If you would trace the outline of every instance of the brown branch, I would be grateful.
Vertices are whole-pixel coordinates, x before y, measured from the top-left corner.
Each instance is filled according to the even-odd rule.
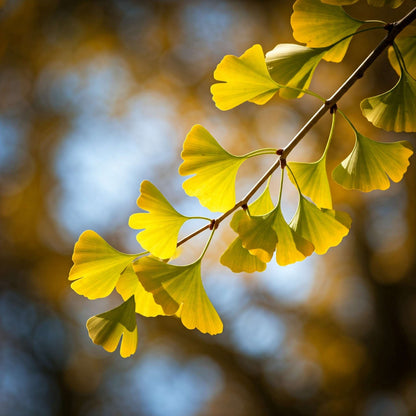
[[[213,221],[216,227],[226,218],[240,207],[247,204],[253,196],[267,180],[280,165],[280,159],[286,159],[290,153],[299,143],[311,129],[330,109],[334,107],[343,96],[353,85],[358,79],[362,78],[365,72],[382,53],[385,49],[391,45],[396,37],[402,30],[416,19],[416,6],[406,15],[398,21],[389,24],[385,27],[388,33],[385,37],[358,67],[336,92],[326,101],[297,133],[283,150],[280,157],[257,182],[247,194],[229,210]],[[210,227],[210,225],[206,225],[179,241],[177,244],[178,247],[190,239],[204,231]]]

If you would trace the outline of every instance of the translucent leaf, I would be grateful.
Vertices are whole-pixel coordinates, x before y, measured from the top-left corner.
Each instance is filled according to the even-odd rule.
[[[120,351],[120,355],[125,358],[135,353],[137,346],[137,327],[135,313],[135,304],[133,296],[116,308],[104,313],[91,317],[86,324],[90,337],[94,343],[102,346],[107,352],[113,352],[117,347],[122,336]]]
[[[312,163],[296,162],[288,162],[289,167],[293,172],[302,193],[303,194],[311,198],[312,200],[318,207],[332,209],[332,200],[326,167],[326,157],[324,156],[317,161]],[[288,175],[292,182],[295,184],[294,178],[288,169]]]
[[[367,3],[372,6],[379,7],[383,7],[387,6],[392,8],[396,8],[400,6],[404,1],[405,0],[367,0]]]
[[[367,192],[377,189],[386,190],[390,185],[389,176],[395,183],[401,180],[409,165],[409,158],[413,152],[409,143],[405,141],[390,143],[382,143],[374,141],[356,132],[356,140],[354,148],[350,155],[334,169],[332,176],[337,183],[348,189],[356,189],[362,191]]]
[[[221,333],[223,329],[223,325],[216,311],[210,301],[204,289],[201,278],[201,261],[199,260],[189,265],[183,266],[178,266],[165,263],[152,258],[147,257],[139,260],[133,265],[134,269],[145,289],[153,293],[155,301],[160,304],[167,314],[171,314],[177,311],[172,309],[172,303],[166,298],[166,294],[178,304],[181,308],[180,315],[181,320],[184,326],[189,329],[195,328],[204,333],[208,333],[212,335]]]
[[[322,58],[328,50],[327,48],[321,48],[313,49],[308,47],[295,44],[278,44],[275,48],[266,54],[266,61],[267,67],[273,79],[280,84],[301,89],[308,89],[315,69]],[[280,96],[288,99],[301,97],[303,93],[292,89],[282,88],[279,92]]]
[[[323,3],[319,0],[297,0],[294,4],[293,9],[294,11],[291,17],[291,22],[294,38],[299,42],[305,43],[307,46],[317,48],[330,46],[343,38],[356,32],[363,22],[350,17],[340,6],[335,6]],[[339,62],[344,58],[352,37],[349,37],[338,44],[327,53],[323,58],[328,61]]]
[[[327,4],[341,6],[346,5],[350,5],[355,3],[359,1],[357,0],[321,0],[322,3],[326,3]]]
[[[256,271],[260,272],[266,270],[266,264],[256,256],[250,253],[247,249],[243,247],[240,238],[237,237],[231,244],[223,254],[220,259],[221,264],[230,268],[235,273],[245,272],[248,273],[252,273]],[[274,207],[271,198],[268,185],[266,187],[260,196],[253,203],[249,205],[249,209],[252,215],[261,215],[270,212]],[[230,223],[230,225],[235,232],[238,232],[240,220],[246,215],[244,211],[240,210],[235,213]]]
[[[314,250],[313,244],[302,237],[287,224],[282,213],[279,205],[276,210],[276,214],[272,226],[277,235],[276,258],[277,263],[282,266],[288,265],[304,259],[312,254]]]
[[[395,41],[398,47],[405,62],[406,68],[411,76],[416,79],[416,26],[408,27],[411,30],[406,32],[406,36],[400,34]],[[392,66],[399,75],[401,75],[401,70],[393,47],[389,47],[388,54],[389,60]]]
[[[142,181],[140,191],[141,193],[137,201],[137,205],[141,208],[148,211],[148,213],[136,213],[130,216],[129,222],[129,226],[134,229],[145,229],[137,234],[137,240],[145,250],[147,250],[157,257],[162,258],[169,258],[175,254],[178,236],[181,226],[190,218],[184,216],[177,212],[157,188],[150,181]]]
[[[75,245],[72,259],[74,264],[69,273],[69,280],[76,280],[71,284],[71,288],[77,293],[91,299],[106,297],[112,292],[122,272],[137,256],[137,254],[126,254],[118,251],[108,244],[105,240],[92,230],[87,230],[80,235],[79,239]]]
[[[247,101],[262,105],[271,99],[278,89],[279,86],[270,76],[265,63],[263,51],[261,46],[257,44],[247,50],[239,57],[231,55],[226,55],[218,65],[214,73],[214,78],[218,81],[225,81],[211,86],[211,92],[216,106],[221,110],[229,110]]]
[[[293,229],[304,238],[309,241],[315,246],[315,250],[317,254],[325,254],[329,248],[338,245],[349,232],[349,228],[346,221],[349,217],[346,213],[340,214],[332,210],[321,210],[315,205],[300,194],[299,204],[296,212],[290,224]]]
[[[205,128],[200,125],[195,125],[188,134],[184,143],[181,155],[184,161],[179,168],[179,173],[184,176],[194,174],[194,176],[186,180],[183,184],[183,188],[189,196],[196,196],[202,205],[215,212],[224,212],[235,205],[235,183],[237,172],[240,166],[246,159],[244,156],[236,156],[229,153],[223,149],[210,133]]]
[[[411,77],[409,73],[403,70],[402,74],[397,84],[391,90],[376,96],[364,99],[361,103],[361,109],[364,116],[374,125],[387,131],[406,132],[416,132],[416,80]]]
[[[151,292],[147,292],[142,285],[133,269],[132,265],[129,265],[121,275],[116,287],[117,292],[122,296],[123,300],[127,300],[132,296],[134,296],[136,312],[137,313],[143,316],[152,317],[165,314],[162,307],[154,301],[153,295]]]

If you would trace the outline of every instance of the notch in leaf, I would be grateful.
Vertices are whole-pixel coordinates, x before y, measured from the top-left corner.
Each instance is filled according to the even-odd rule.
[[[309,47],[318,48],[330,46],[346,37],[347,38],[334,46],[323,58],[328,61],[339,62],[343,59],[351,41],[351,37],[364,22],[353,18],[346,13],[342,7],[323,3],[319,0],[297,0],[293,6],[293,12],[291,18],[291,22],[294,38],[299,42],[304,43]]]
[[[270,100],[279,88],[279,85],[271,78],[266,66],[264,58],[264,54],[261,46],[257,44],[247,50],[239,57],[231,55],[226,55],[218,65],[214,73],[214,78],[218,81],[224,81],[211,85],[211,91],[214,102],[219,109],[225,111],[233,108],[247,101],[261,105]]]
[[[146,290],[152,292],[156,302],[161,305],[166,314],[172,314],[178,311],[183,325],[189,329],[197,329],[203,333],[207,333],[214,335],[222,332],[223,328],[222,322],[206,293],[202,283],[201,274],[201,258],[191,264],[184,266],[171,265],[149,257],[141,259],[133,265],[134,269],[140,281]],[[177,305],[175,310],[175,306],[172,301]]]
[[[141,183],[140,195],[137,201],[138,207],[148,211],[148,213],[136,213],[131,215],[129,221],[129,226],[134,229],[144,229],[137,234],[137,240],[143,248],[149,251],[157,257],[164,259],[172,257],[175,253],[178,236],[180,229],[185,222],[192,218],[184,216],[176,211],[169,202],[157,188],[150,182],[146,180]]]
[[[117,347],[122,336],[120,351],[120,355],[125,358],[135,353],[138,339],[137,328],[135,313],[135,302],[133,296],[116,308],[98,315],[89,318],[86,324],[90,338],[95,344],[100,345],[108,352],[113,352]]]
[[[113,290],[117,283],[122,272],[139,254],[127,254],[120,252],[107,243],[105,240],[92,230],[87,230],[80,235],[79,239],[75,245],[72,259],[74,264],[69,273],[69,280],[76,280],[71,284],[71,288],[77,293],[91,299],[95,299],[108,296]]]

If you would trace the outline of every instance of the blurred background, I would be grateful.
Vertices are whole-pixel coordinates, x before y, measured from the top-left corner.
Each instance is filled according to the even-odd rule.
[[[185,197],[177,171],[183,139],[194,124],[203,124],[227,150],[240,154],[262,147],[283,147],[320,105],[313,97],[289,102],[276,97],[263,107],[247,104],[225,113],[215,108],[209,91],[215,68],[225,54],[240,55],[256,42],[267,52],[278,43],[293,42],[290,25],[291,2],[135,0],[5,0],[0,13],[0,416],[75,415],[85,416],[316,415],[410,416],[416,414],[416,169],[414,159],[403,181],[384,192],[349,192],[332,183],[335,207],[348,212],[353,218],[352,230],[340,245],[323,256],[314,255],[302,263],[281,268],[272,260],[264,274],[237,275],[219,264],[219,258],[235,235],[224,223],[203,265],[204,286],[224,323],[224,333],[214,337],[185,329],[175,318],[139,318],[139,348],[133,357],[123,360],[117,352],[110,354],[90,341],[84,324],[89,317],[120,304],[119,294],[92,302],[73,293],[67,280],[73,246],[82,230],[93,229],[120,251],[139,252],[134,231],[127,227],[128,217],[138,210],[136,203],[142,179],[152,180],[182,214],[207,215],[195,199]],[[372,127],[359,112],[360,99],[389,90],[398,79],[383,54],[339,104],[364,135],[379,140],[408,139],[415,146],[415,134],[389,134]],[[380,30],[357,36],[342,64],[320,64],[310,89],[329,97],[385,34]],[[293,160],[313,161],[323,152],[331,122],[329,116],[320,121],[293,154]],[[330,154],[330,169],[340,162],[351,150],[355,139],[345,122],[339,117]],[[347,9],[353,16],[391,21],[404,15],[415,3],[408,0],[398,10],[369,8],[363,1]],[[269,156],[247,162],[238,178],[237,197],[241,197],[274,160]],[[285,192],[285,214],[289,220],[296,207],[296,192],[287,180]],[[184,246],[181,262],[196,257],[208,235]],[[195,222],[180,235],[200,226]]]

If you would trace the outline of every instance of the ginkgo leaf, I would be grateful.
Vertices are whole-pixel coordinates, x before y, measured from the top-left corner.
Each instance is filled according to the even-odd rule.
[[[295,183],[293,176],[294,175],[302,193],[303,194],[311,198],[312,200],[318,207],[332,209],[332,198],[328,178],[326,167],[326,156],[324,156],[317,161],[312,163],[300,162],[287,162],[293,174],[288,169],[288,175],[292,182]]]
[[[163,259],[172,257],[175,253],[178,236],[181,227],[190,218],[182,215],[176,211],[168,201],[156,187],[150,182],[146,180],[141,183],[140,192],[141,193],[137,201],[138,207],[148,211],[148,213],[136,213],[130,216],[129,222],[129,226],[134,229],[144,229],[137,234],[137,240],[143,248],[149,251],[155,256]]]
[[[349,232],[349,228],[346,224],[345,218],[350,218],[345,213],[342,215],[343,221],[337,218],[337,212],[330,210],[321,210],[314,204],[300,194],[299,203],[297,210],[290,224],[293,229],[304,238],[309,241],[314,245],[317,254],[325,254],[329,248],[338,245],[341,241]]]
[[[342,6],[343,5],[350,5],[355,3],[359,1],[357,0],[321,0],[322,3],[326,3],[326,4]]]
[[[409,165],[409,159],[413,152],[409,143],[405,141],[390,143],[383,143],[372,140],[356,132],[356,141],[353,150],[343,162],[335,168],[332,174],[334,180],[343,187],[349,189],[355,189],[367,192],[377,189],[384,190],[390,187],[389,177],[395,182],[400,182]]]
[[[76,280],[71,284],[71,288],[77,293],[91,299],[95,299],[108,296],[113,290],[122,272],[138,255],[121,253],[108,244],[105,240],[92,230],[87,230],[80,235],[79,239],[75,245],[72,259],[74,264],[69,273],[69,280]]]
[[[276,262],[281,266],[285,266],[303,260],[312,254],[314,250],[313,244],[305,239],[291,228],[286,222],[281,211],[280,204],[276,209],[276,214],[272,226],[277,235],[276,254]]]
[[[364,116],[374,125],[388,131],[403,132],[416,132],[416,82],[407,71],[403,69],[400,79],[392,89],[386,92],[376,96],[364,99],[361,103],[361,109]]]
[[[346,13],[342,7],[323,3],[319,0],[297,0],[294,4],[293,9],[294,11],[291,17],[291,22],[294,38],[299,42],[305,43],[309,47],[317,48],[330,46],[347,36],[354,34],[363,22],[353,18]],[[343,59],[350,43],[352,37],[348,37],[336,45],[323,57],[328,61],[339,62]]]
[[[125,358],[135,353],[138,339],[137,328],[135,313],[135,305],[134,298],[132,295],[129,299],[116,308],[101,314],[92,317],[88,320],[86,325],[90,337],[94,343],[102,346],[107,352],[113,352],[117,347],[122,336],[120,351],[120,355]]]
[[[250,253],[247,249],[242,246],[242,242],[238,236],[231,244],[223,254],[220,259],[221,264],[230,268],[235,273],[245,272],[248,273],[252,273],[256,271],[260,272],[266,270],[266,264],[256,256]],[[250,213],[254,215],[261,215],[270,212],[274,207],[270,195],[269,186],[266,186],[261,195],[251,204],[249,206]],[[239,224],[242,218],[246,215],[244,211],[240,210],[235,213],[230,223],[231,228],[236,232],[238,231]]]
[[[383,7],[387,6],[392,8],[396,8],[400,6],[404,1],[405,0],[367,0],[367,3],[372,6],[379,7]]]
[[[290,87],[305,89],[309,87],[313,74],[318,64],[322,58],[327,52],[329,48],[311,48],[295,44],[278,44],[274,49],[266,53],[266,65],[273,79],[280,84]],[[296,90],[286,88],[282,88],[279,92],[280,96],[287,99],[300,97],[304,94]]]
[[[405,62],[406,68],[411,76],[416,79],[416,26],[409,26],[410,31],[406,31],[406,36],[401,34],[396,38],[395,42]],[[393,68],[394,68],[398,75],[401,75],[401,69],[399,64],[397,60],[396,54],[393,47],[390,47],[388,51],[388,57],[391,64]]]
[[[133,269],[132,265],[129,265],[121,275],[116,287],[117,292],[122,296],[123,300],[127,300],[134,294],[136,313],[148,317],[152,317],[160,315],[165,315],[165,313],[160,305],[156,303],[151,292],[147,292],[142,285]]]
[[[214,78],[218,81],[224,81],[211,85],[211,91],[215,104],[221,110],[229,110],[247,101],[261,105],[270,100],[279,88],[279,85],[271,78],[266,66],[264,58],[264,54],[261,46],[257,44],[247,50],[239,57],[231,55],[226,55],[218,65],[214,73]]]
[[[195,125],[188,134],[183,145],[183,150],[181,154],[184,161],[179,168],[179,173],[183,176],[194,174],[196,175],[186,180],[183,184],[183,188],[189,196],[196,196],[202,205],[215,212],[224,212],[235,205],[235,183],[237,172],[240,166],[247,158],[243,156],[236,156],[229,153],[224,149],[220,145],[206,129],[200,125]]]
[[[166,293],[181,307],[180,318],[184,326],[189,329],[197,329],[203,333],[208,333],[212,335],[221,333],[223,329],[223,325],[220,318],[209,299],[204,289],[201,278],[201,260],[199,259],[194,263],[184,266],[173,265],[159,261],[153,258],[145,257],[136,262],[133,266],[135,271],[144,287],[148,291],[152,292],[156,302],[159,303],[167,314],[172,314],[172,304],[166,298]]]

